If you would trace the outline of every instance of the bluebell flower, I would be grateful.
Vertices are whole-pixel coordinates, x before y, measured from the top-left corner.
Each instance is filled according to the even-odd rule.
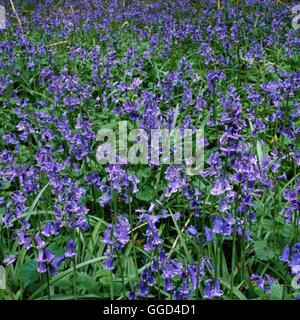
[[[39,273],[43,273],[47,272],[47,266],[46,262],[40,262],[37,268],[37,270]]]
[[[172,283],[172,282],[171,278],[167,278],[169,277],[165,278],[164,279],[165,283],[164,288],[165,291],[170,291],[174,290],[175,287]]]
[[[114,264],[113,266],[114,260],[112,256],[110,256],[106,258],[104,262],[103,266],[105,270],[113,270],[114,268]]]
[[[127,296],[128,300],[136,300],[135,290],[134,292],[134,290],[130,290]]]
[[[280,260],[283,262],[289,262],[290,248],[289,244],[288,246],[287,244],[283,251],[280,257]]]
[[[197,229],[193,226],[189,226],[187,229],[187,233],[191,235],[192,236],[193,236],[198,239],[198,233]]]
[[[212,296],[217,297],[219,297],[223,295],[223,290],[221,290],[220,285],[220,280],[218,279],[216,279],[215,283],[212,289]]]
[[[139,288],[139,295],[142,297],[146,297],[148,295],[149,291],[148,287],[146,282],[141,282]]]
[[[207,280],[205,286],[205,288],[203,293],[203,297],[207,299],[211,299],[213,297],[212,294],[211,280]]]
[[[40,249],[38,253],[38,256],[36,260],[39,262],[51,262],[53,260],[54,256],[52,252],[47,248],[43,249]]]
[[[120,244],[124,246],[129,240],[129,235],[130,227],[128,219],[124,217],[117,217],[117,222],[114,227],[114,235],[117,240]]]
[[[3,264],[5,265],[9,265],[14,263],[16,259],[16,256],[14,255],[10,255],[12,256],[7,257],[3,260]]]
[[[67,250],[64,255],[65,255],[66,258],[70,258],[75,256],[76,255],[75,250],[75,244],[74,240],[70,240],[67,245]]]
[[[207,242],[213,241],[213,233],[211,229],[209,227],[205,226],[204,228],[206,241]]]

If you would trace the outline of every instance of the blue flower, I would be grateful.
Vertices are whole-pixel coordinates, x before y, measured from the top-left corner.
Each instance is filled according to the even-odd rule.
[[[66,258],[70,258],[75,256],[76,252],[75,254],[75,242],[72,240],[70,240],[67,245],[67,250],[64,255],[65,255]]]
[[[288,245],[287,244],[283,251],[280,257],[280,260],[283,262],[289,262],[290,250],[290,246]]]
[[[9,265],[14,263],[16,259],[16,256],[14,255],[10,255],[12,256],[7,257],[3,260],[3,264],[5,265]]]

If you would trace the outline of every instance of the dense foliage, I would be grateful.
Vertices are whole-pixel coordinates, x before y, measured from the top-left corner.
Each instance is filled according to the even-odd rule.
[[[162,0],[148,1],[123,0],[52,1],[37,4],[33,1],[16,2],[16,11],[7,3],[7,29],[0,31],[0,261],[5,267],[6,286],[0,289],[0,299],[98,299],[297,299],[300,294],[300,236],[299,229],[300,197],[300,112],[299,31],[292,28],[292,4],[287,5],[271,0],[222,1],[222,7],[218,10],[217,1]],[[184,165],[98,164],[95,154],[99,144],[95,138],[98,130],[105,127],[117,130],[119,120],[129,120],[131,128],[205,128],[205,169],[194,176],[185,175]]]

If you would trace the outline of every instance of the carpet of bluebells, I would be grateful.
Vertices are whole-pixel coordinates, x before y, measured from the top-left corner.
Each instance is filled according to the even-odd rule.
[[[273,0],[257,0],[223,1],[220,10],[216,1],[123,0],[55,1],[15,1],[16,11],[12,10],[10,1],[4,1],[7,13],[7,28],[0,31],[0,246],[1,281],[0,299],[160,299],[285,300],[300,299],[300,56],[300,31],[292,27],[292,2],[286,5]],[[96,133],[102,128],[118,129],[119,121],[129,121],[131,128],[155,129],[160,128],[205,128],[204,170],[193,176],[186,174],[184,165],[126,164],[99,164],[96,159],[97,148]]]

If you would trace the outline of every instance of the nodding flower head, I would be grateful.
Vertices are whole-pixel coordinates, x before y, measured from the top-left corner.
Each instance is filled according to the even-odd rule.
[[[71,258],[75,256],[76,255],[75,250],[75,244],[74,240],[70,240],[67,245],[67,251],[65,253],[65,257],[67,258]]]

